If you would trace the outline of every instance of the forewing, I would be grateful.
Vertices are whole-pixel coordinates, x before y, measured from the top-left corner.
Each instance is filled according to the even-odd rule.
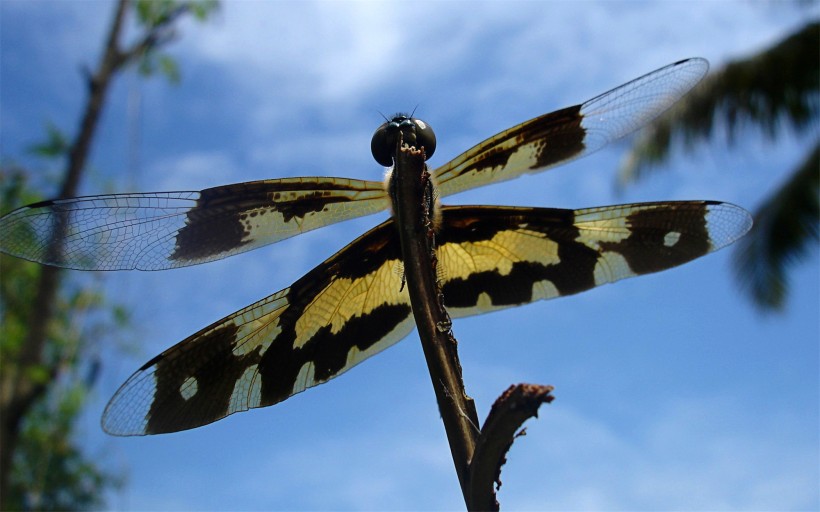
[[[753,224],[750,215],[743,209],[727,203],[704,201],[685,201],[633,204],[575,210],[539,208],[485,207],[446,207],[443,212],[443,224],[438,255],[443,294],[449,312],[455,317],[473,315],[541,300],[578,293],[606,283],[675,267],[728,245],[747,232]]]
[[[592,153],[605,145],[638,129],[667,109],[702,79],[708,69],[708,62],[703,59],[695,58],[677,62],[645,75],[583,103],[540,116],[510,128],[480,143],[433,172],[440,196],[445,196],[480,186],[511,179],[524,174],[543,170]]]
[[[399,253],[398,241],[392,221],[388,220],[356,240],[301,278],[290,287],[233,314],[196,333],[148,362],[127,380],[108,404],[101,423],[106,431],[116,435],[140,435],[173,432],[205,425],[239,411],[275,404],[307,388],[330,380],[405,337],[414,328],[407,289],[402,286],[402,273],[398,271]]]
[[[86,270],[159,270],[213,261],[263,246],[319,227],[384,210],[389,204],[381,182],[321,177],[256,181],[211,188],[201,191],[102,195],[41,202],[15,210],[0,219],[0,252],[49,265]]]

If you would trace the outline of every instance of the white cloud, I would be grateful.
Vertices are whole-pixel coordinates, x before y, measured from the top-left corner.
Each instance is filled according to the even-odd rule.
[[[204,28],[199,37],[186,40],[185,45],[206,60],[258,83],[276,84],[279,90],[291,88],[291,92],[303,92],[302,86],[309,84],[312,93],[325,98],[345,98],[372,85],[395,52],[401,32],[389,21],[394,20],[396,7],[380,3],[301,2],[275,3],[246,2],[227,5],[217,30]]]

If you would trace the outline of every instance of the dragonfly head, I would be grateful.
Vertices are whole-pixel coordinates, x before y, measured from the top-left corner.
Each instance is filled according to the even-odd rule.
[[[436,137],[431,127],[423,121],[406,115],[398,114],[378,127],[371,140],[371,150],[374,157],[379,164],[386,167],[392,166],[398,138],[400,132],[406,145],[425,148],[425,156],[428,160],[435,151],[436,143]]]

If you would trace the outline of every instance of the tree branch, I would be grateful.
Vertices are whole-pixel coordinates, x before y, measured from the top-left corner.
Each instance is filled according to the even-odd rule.
[[[187,2],[178,6],[153,24],[148,32],[138,41],[125,50],[118,52],[118,57],[119,65],[125,65],[144,55],[156,47],[164,45],[168,43],[174,39],[175,35],[173,28],[173,23],[181,16],[190,11],[191,7]]]
[[[9,476],[22,419],[31,407],[48,389],[49,381],[31,376],[38,373],[31,370],[48,363],[44,359],[45,348],[47,344],[49,320],[53,315],[56,296],[59,288],[61,268],[43,266],[40,271],[34,303],[31,310],[37,316],[27,322],[30,328],[16,361],[0,379],[0,447],[0,510],[6,510],[4,496],[8,495]],[[73,197],[77,195],[79,185],[112,79],[115,74],[145,52],[171,39],[161,33],[190,8],[187,3],[170,12],[167,16],[150,26],[141,41],[125,52],[121,51],[119,43],[126,14],[130,4],[129,0],[119,0],[105,44],[105,50],[94,73],[86,68],[84,74],[88,87],[88,95],[76,136],[67,150],[66,168],[58,198]],[[62,240],[65,227],[58,221],[53,228],[52,240]],[[49,249],[57,254],[61,252],[61,244],[55,243]],[[46,370],[53,377],[57,369],[49,366]]]
[[[4,401],[0,405],[3,416],[0,426],[0,443],[3,447],[0,463],[0,495],[5,495],[8,487],[13,452],[22,419],[28,409],[45,392],[48,383],[31,378],[31,369],[41,365],[47,338],[48,319],[52,317],[56,295],[60,279],[60,269],[53,267],[41,267],[34,304],[31,311],[39,317],[28,322],[30,329],[22,348],[14,372],[3,377],[2,381]],[[107,37],[106,48],[96,72],[89,82],[89,94],[78,133],[69,150],[67,166],[59,197],[76,197],[79,182],[102,108],[118,51],[117,45],[128,4],[128,0],[120,0],[117,6],[111,28]],[[59,223],[55,228],[56,241],[61,239],[60,233],[63,228]],[[60,252],[60,248],[56,243],[51,250]]]
[[[482,429],[476,445],[474,455],[470,466],[471,472],[468,506],[469,510],[499,510],[499,505],[495,495],[494,485],[501,486],[500,476],[501,468],[506,461],[506,455],[515,438],[522,434],[518,431],[524,422],[531,417],[537,417],[537,412],[541,404],[553,401],[552,386],[528,384],[519,384],[508,388],[495,402]]]

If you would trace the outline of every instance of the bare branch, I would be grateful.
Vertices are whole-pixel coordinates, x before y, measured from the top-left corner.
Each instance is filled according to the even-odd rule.
[[[544,403],[550,403],[554,398],[551,394],[553,386],[529,384],[518,384],[508,388],[494,403],[478,439],[470,469],[471,474],[468,504],[469,510],[500,510],[493,485],[501,486],[500,477],[501,468],[506,461],[506,455],[515,438],[522,435],[521,427],[526,420],[537,415],[539,407]]]

